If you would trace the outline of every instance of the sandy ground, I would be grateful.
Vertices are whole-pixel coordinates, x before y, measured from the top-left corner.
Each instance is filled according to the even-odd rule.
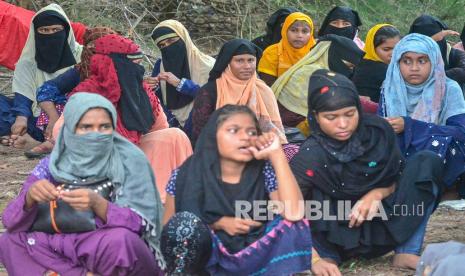
[[[8,202],[16,196],[19,191],[24,180],[39,160],[28,160],[23,154],[21,150],[13,149],[8,147],[0,146],[0,211],[2,212]],[[465,242],[465,212],[462,212],[440,208],[433,215],[428,225],[426,240],[426,244],[454,240]],[[413,275],[414,271],[396,269],[391,267],[390,264],[392,258],[392,254],[373,260],[367,261],[355,260],[344,263],[342,267],[342,271],[344,275],[355,275],[359,276],[372,275]],[[3,275],[1,268],[0,270],[0,276]]]

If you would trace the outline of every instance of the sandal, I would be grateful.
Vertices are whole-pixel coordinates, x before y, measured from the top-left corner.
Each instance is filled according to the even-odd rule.
[[[30,159],[35,159],[42,158],[51,153],[52,149],[53,149],[53,145],[51,142],[47,141],[25,152],[24,153],[25,156]]]

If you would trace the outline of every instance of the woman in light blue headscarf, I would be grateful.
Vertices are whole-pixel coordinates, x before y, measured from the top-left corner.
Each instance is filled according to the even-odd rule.
[[[461,197],[465,197],[465,181],[460,182],[460,177],[465,171],[465,101],[460,87],[457,83],[446,76],[440,50],[436,42],[427,36],[416,34],[411,34],[404,37],[395,47],[382,88],[379,110],[379,114],[385,117],[399,135],[399,143],[402,151],[407,158],[419,150],[432,150],[445,160],[446,168],[444,180],[448,187],[455,183],[459,184],[459,193]]]

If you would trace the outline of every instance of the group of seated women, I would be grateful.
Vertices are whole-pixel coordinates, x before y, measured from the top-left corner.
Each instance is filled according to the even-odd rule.
[[[269,20],[267,34],[254,40],[259,46],[245,39],[234,39],[224,43],[215,59],[203,53],[194,44],[186,28],[176,20],[162,21],[150,34],[161,53],[150,76],[144,76],[145,68],[140,64],[146,56],[135,42],[106,27],[89,28],[84,35],[84,46],[77,44],[65,13],[57,4],[51,4],[38,12],[32,20],[29,37],[14,75],[14,99],[0,98],[2,145],[18,147],[32,146],[26,156],[42,158],[23,185],[19,195],[3,210],[2,219],[7,231],[0,236],[0,261],[12,275],[289,275],[310,270],[316,275],[341,275],[339,264],[352,258],[375,258],[394,251],[393,266],[415,270],[419,262],[428,221],[445,191],[452,191],[465,198],[465,102],[461,86],[465,81],[465,53],[448,45],[444,37],[451,34],[446,25],[432,16],[423,15],[414,21],[408,35],[404,36],[391,24],[378,24],[369,31],[364,44],[359,37],[360,16],[347,6],[331,9],[317,33],[310,16],[291,8],[278,10]],[[296,131],[305,137],[297,143],[289,134]]]

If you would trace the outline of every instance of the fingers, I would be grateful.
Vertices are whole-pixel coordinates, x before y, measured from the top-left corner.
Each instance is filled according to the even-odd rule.
[[[367,216],[368,211],[367,209],[355,206],[353,211],[352,212],[349,217],[350,219],[349,224],[349,228],[355,227],[359,227],[365,220]]]
[[[243,223],[251,227],[259,227],[263,224],[261,223],[260,222],[248,219],[244,220],[243,219]]]
[[[267,132],[269,133],[265,133],[258,137],[257,138],[255,141],[255,145],[258,149],[262,150],[272,145],[276,137],[276,134],[272,132]]]
[[[37,202],[48,202],[57,199],[59,195],[57,190],[55,186],[46,180],[39,180],[30,188],[29,193],[32,199],[36,201]]]

